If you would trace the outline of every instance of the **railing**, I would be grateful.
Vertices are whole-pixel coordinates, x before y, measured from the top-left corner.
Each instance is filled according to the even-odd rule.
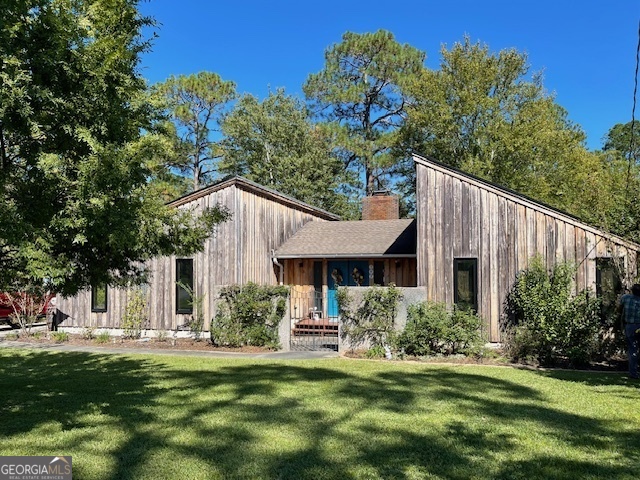
[[[326,314],[328,305],[327,297],[312,287],[298,286],[291,288],[290,295],[291,309],[291,341],[290,345],[292,350],[338,350],[339,323],[337,318],[328,318]]]

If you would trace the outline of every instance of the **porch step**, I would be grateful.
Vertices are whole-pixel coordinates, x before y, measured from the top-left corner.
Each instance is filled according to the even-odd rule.
[[[295,323],[293,331],[293,335],[312,334],[337,335],[339,330],[338,322],[327,318],[322,319],[304,319]]]

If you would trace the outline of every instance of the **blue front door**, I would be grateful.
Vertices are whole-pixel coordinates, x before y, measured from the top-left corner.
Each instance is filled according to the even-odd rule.
[[[327,281],[328,289],[327,307],[328,311],[328,317],[335,320],[338,316],[338,308],[336,294],[337,287],[346,285],[345,280],[348,269],[348,262],[344,261],[330,261],[328,264],[328,277]]]
[[[338,308],[336,296],[337,287],[344,286],[368,286],[369,282],[368,261],[357,260],[359,261],[328,261],[328,277],[327,281],[328,289],[328,317],[332,319],[337,319],[338,315]]]

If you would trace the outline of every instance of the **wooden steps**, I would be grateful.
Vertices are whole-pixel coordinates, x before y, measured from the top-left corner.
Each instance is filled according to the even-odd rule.
[[[337,335],[339,330],[339,325],[337,321],[326,318],[319,319],[304,319],[295,323],[293,330],[293,335]]]

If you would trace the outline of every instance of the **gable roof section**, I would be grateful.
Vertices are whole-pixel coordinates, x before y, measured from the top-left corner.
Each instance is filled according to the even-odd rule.
[[[190,193],[168,203],[169,206],[178,207],[189,203],[212,193],[234,185],[239,188],[265,197],[277,202],[308,213],[320,218],[327,220],[339,220],[340,217],[325,210],[318,208],[272,189],[263,186],[240,176],[226,177],[215,183]]]
[[[640,251],[640,245],[613,234],[605,232],[595,227],[586,224],[577,218],[567,213],[534,200],[524,195],[501,186],[443,164],[430,157],[423,157],[414,153],[412,156],[415,163],[430,168],[468,183],[475,186],[532,209],[576,227],[599,236],[613,240],[617,243],[633,250]]]
[[[274,254],[278,259],[307,258],[349,258],[416,257],[416,224],[414,219],[400,219],[398,220],[380,220],[325,222],[309,222],[280,247]]]

